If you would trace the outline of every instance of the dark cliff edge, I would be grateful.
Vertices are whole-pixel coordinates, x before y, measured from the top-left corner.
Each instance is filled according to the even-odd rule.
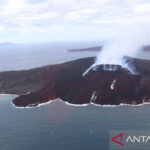
[[[120,103],[131,104],[140,104],[144,102],[148,102],[150,98],[150,60],[138,59],[133,58],[129,57],[124,57],[127,63],[132,64],[133,68],[134,66],[138,74],[133,74],[128,70],[118,65],[112,65],[117,69],[114,71],[103,70],[104,65],[99,65],[93,68],[84,76],[82,76],[85,71],[94,63],[95,59],[94,57],[89,57],[68,62],[60,64],[46,66],[28,70],[0,72],[0,93],[11,94],[16,94],[21,95],[13,100],[13,104],[20,107],[29,107],[36,106],[41,103],[43,103],[59,98],[67,102],[74,104],[86,104],[91,103],[106,105],[119,105]],[[104,67],[110,67],[108,64]]]

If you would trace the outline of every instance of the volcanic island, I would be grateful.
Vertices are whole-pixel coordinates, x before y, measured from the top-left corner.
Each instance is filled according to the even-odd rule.
[[[125,61],[130,65],[135,68],[137,73],[133,74],[127,69],[121,66],[112,64],[111,67],[115,67],[116,69],[111,71],[103,69],[105,65],[105,67],[110,67],[109,64],[100,65],[95,66],[88,71],[85,75],[83,75],[86,70],[94,63],[96,58],[92,57],[84,58],[67,62],[61,64],[49,65],[37,68],[26,70],[14,71],[10,71],[0,72],[0,94],[14,94],[18,95],[12,102],[15,106],[22,107],[33,107],[46,102],[52,101],[59,98],[60,99],[71,104],[87,104],[91,103],[103,105],[137,104],[141,104],[147,102],[149,102],[150,98],[150,60],[140,59],[124,56]]]

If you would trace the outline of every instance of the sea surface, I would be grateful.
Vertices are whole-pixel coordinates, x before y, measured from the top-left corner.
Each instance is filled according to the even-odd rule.
[[[101,45],[103,43],[97,42],[88,42],[74,43],[65,43],[57,42],[59,43],[55,43],[35,44],[12,44],[0,45],[0,71],[13,70],[29,69],[31,68],[38,67],[51,64],[63,63],[64,62],[77,59],[79,58],[95,56],[99,53],[97,52],[69,52],[66,50],[73,49],[77,49]]]
[[[76,106],[68,105],[60,100],[56,100],[48,104],[42,105],[38,107],[32,108],[17,108],[11,103],[12,99],[16,97],[16,95],[0,95],[0,150],[109,150],[109,131],[114,130],[150,130],[150,104],[139,106],[119,106],[115,107],[109,106],[97,106],[92,104],[85,106]],[[69,53],[65,50],[72,48],[82,48],[90,46],[97,46],[99,43],[94,43],[63,43],[31,45],[8,45],[0,47],[0,71],[8,70],[12,70],[27,69],[44,65],[50,64],[61,63],[69,60],[73,60],[79,58],[92,56],[96,56],[98,52],[89,52]],[[141,54],[137,55],[144,57],[145,54],[148,58],[149,53],[143,53],[143,56]]]

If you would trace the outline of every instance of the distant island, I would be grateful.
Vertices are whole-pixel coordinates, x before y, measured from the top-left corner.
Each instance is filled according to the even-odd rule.
[[[92,47],[77,49],[70,49],[66,51],[71,52],[88,52],[86,51],[92,52],[97,51],[97,52],[101,51],[104,46],[94,46],[96,47]],[[150,50],[150,45],[146,45],[141,48],[142,51],[149,52]]]
[[[146,52],[150,52],[150,45],[146,45],[145,47],[144,45],[142,49]]]
[[[103,47],[104,46],[94,46],[96,47],[91,47],[78,49],[70,49],[66,51],[71,52],[81,52],[92,51],[90,52],[95,51],[101,51]]]

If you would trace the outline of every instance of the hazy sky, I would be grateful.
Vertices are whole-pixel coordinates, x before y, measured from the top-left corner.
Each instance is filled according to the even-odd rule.
[[[30,42],[38,42],[61,41],[74,41],[97,40],[105,40],[111,38],[115,35],[119,28],[121,28],[124,26],[130,26],[137,24],[141,24],[146,26],[150,26],[150,0],[0,0],[0,41],[9,42],[15,42],[19,43]]]

